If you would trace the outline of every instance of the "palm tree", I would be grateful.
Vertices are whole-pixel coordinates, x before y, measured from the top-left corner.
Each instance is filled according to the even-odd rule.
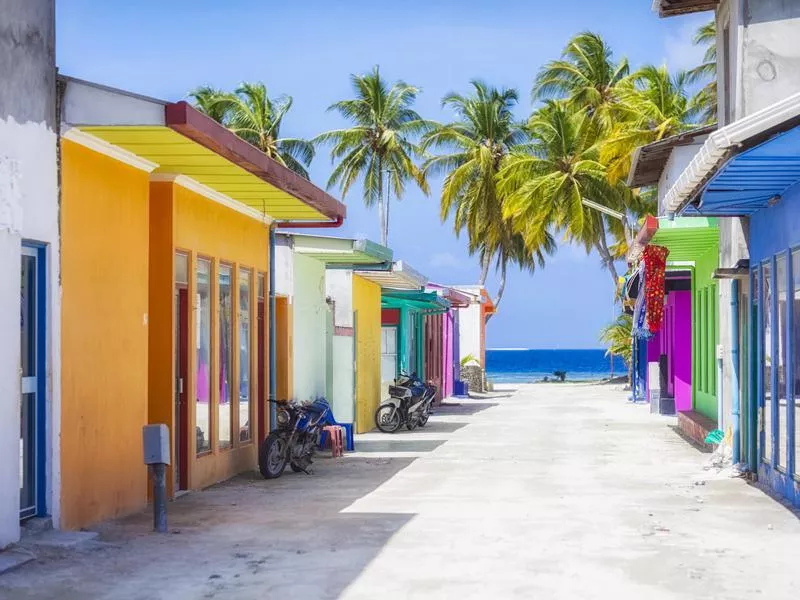
[[[712,20],[701,26],[696,32],[693,39],[693,44],[706,47],[702,64],[687,72],[687,82],[691,84],[704,81],[705,85],[691,98],[691,108],[697,112],[702,122],[711,123],[717,119],[717,60],[716,37],[716,20]]]
[[[617,121],[603,145],[601,160],[607,165],[609,181],[616,182],[627,177],[633,152],[636,148],[682,132],[692,127],[693,110],[690,105],[687,90],[687,76],[684,71],[672,76],[666,66],[656,67],[649,64],[630,76],[617,87],[619,103],[616,109]]]
[[[190,93],[194,100],[197,108],[225,126],[240,137],[259,149],[279,163],[305,178],[309,178],[307,170],[314,156],[314,147],[310,142],[297,138],[281,138],[280,131],[283,120],[292,105],[292,97],[283,95],[276,98],[270,98],[266,86],[262,83],[252,83],[244,82],[232,93],[225,93],[207,86],[200,87]]]
[[[517,90],[492,88],[482,81],[471,81],[472,91],[468,96],[452,92],[443,98],[442,105],[453,109],[458,117],[454,122],[436,125],[423,137],[423,150],[434,148],[445,152],[427,159],[424,172],[436,175],[445,174],[441,197],[440,216],[444,222],[452,213],[457,236],[466,228],[470,253],[478,253],[481,261],[480,285],[485,283],[492,262],[513,236],[502,211],[502,200],[497,191],[497,175],[506,156],[527,138],[523,125],[515,120],[512,111],[518,100]],[[512,256],[513,252],[506,247],[497,265],[504,271],[507,260],[503,258]]]
[[[227,103],[221,101],[226,93],[219,89],[206,85],[195,89],[188,94],[194,101],[195,107],[219,123],[224,124],[226,123],[228,107]]]
[[[332,162],[339,161],[329,178],[328,188],[338,185],[344,197],[358,178],[363,179],[363,199],[367,207],[379,205],[382,245],[388,245],[389,218],[389,191],[399,200],[404,195],[406,183],[411,179],[427,196],[429,188],[423,172],[414,162],[423,154],[414,140],[430,126],[412,108],[420,89],[399,80],[389,87],[376,66],[366,75],[350,75],[355,98],[336,102],[328,108],[353,123],[353,127],[329,131],[318,136],[312,141],[316,144],[331,144]]]
[[[528,126],[531,138],[530,144],[517,150],[510,155],[499,173],[500,191],[506,198],[503,210],[505,218],[512,219],[516,229],[529,245],[536,245],[547,230],[551,229],[562,231],[567,239],[583,246],[588,253],[592,248],[597,249],[616,286],[618,277],[613,255],[607,242],[606,219],[603,214],[585,205],[583,200],[588,199],[621,212],[626,211],[618,187],[608,184],[606,167],[599,161],[600,126],[588,112],[573,109],[565,102],[550,101],[533,114]]]
[[[620,313],[614,322],[604,327],[600,334],[600,341],[607,345],[607,350],[606,355],[614,355],[622,357],[628,369],[628,377],[630,382],[633,350],[632,337],[632,316],[626,313]]]
[[[570,40],[563,51],[560,59],[549,62],[540,72],[534,81],[533,94],[534,100],[567,99],[574,108],[587,110],[590,114],[597,115],[606,125],[610,123],[613,108],[618,100],[616,92],[617,87],[629,73],[629,64],[625,57],[617,63],[613,58],[613,52],[600,35],[590,32],[582,32]]]

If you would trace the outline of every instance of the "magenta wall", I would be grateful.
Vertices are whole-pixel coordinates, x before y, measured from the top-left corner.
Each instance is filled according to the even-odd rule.
[[[691,316],[691,291],[671,291],[667,298],[661,330],[647,343],[647,362],[658,362],[660,354],[665,354],[667,358],[667,390],[662,390],[662,394],[674,397],[676,411],[692,411],[692,396],[691,373],[692,369]],[[648,395],[650,390],[650,383],[648,379],[647,384]]]
[[[444,315],[442,321],[443,325],[443,362],[442,393],[441,395],[443,399],[453,395],[454,387],[454,362],[455,358],[454,349],[454,322],[453,311],[451,310]]]
[[[692,309],[691,292],[687,290],[669,293],[667,306],[671,312],[672,330],[670,353],[672,361],[672,377],[676,411],[692,411],[692,333],[691,327]]]

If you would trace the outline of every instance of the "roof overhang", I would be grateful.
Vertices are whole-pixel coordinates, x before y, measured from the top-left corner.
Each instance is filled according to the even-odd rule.
[[[750,263],[749,259],[740,259],[734,267],[720,267],[715,270],[713,276],[714,279],[736,279],[743,280],[748,278],[750,274]]]
[[[323,262],[330,268],[349,269],[370,267],[370,269],[379,268],[383,270],[391,269],[393,254],[392,250],[366,239],[352,239],[300,234],[291,234],[294,252]]]
[[[427,284],[427,278],[402,261],[397,261],[392,264],[391,270],[366,270],[356,269],[356,274],[363,278],[378,284],[384,289],[391,290],[420,290]]]
[[[710,252],[717,253],[719,245],[719,232],[717,220],[712,218],[694,217],[684,217],[671,220],[664,218],[657,219],[656,228],[652,228],[652,222],[646,221],[647,229],[643,227],[636,239],[639,242],[667,247],[669,251],[667,266],[691,266],[699,259]]]
[[[745,216],[779,202],[785,191],[800,181],[800,92],[722,128],[711,134],[687,167],[666,195],[663,205],[667,214],[698,214],[706,216]]]
[[[717,124],[697,128],[637,148],[634,152],[627,182],[628,187],[636,188],[657,184],[663,172],[669,158],[675,148],[699,143],[704,137],[716,130]]]
[[[426,287],[427,291],[432,291],[437,293],[448,301],[451,307],[460,308],[464,308],[469,306],[473,302],[474,298],[466,293],[459,291],[454,288],[433,283],[429,283]]]
[[[67,77],[60,77],[59,82],[64,90],[61,119],[66,138],[80,139],[87,145],[106,146],[151,163],[154,175],[185,176],[212,190],[273,219],[284,221],[341,221],[347,212],[344,205],[321,189],[277,162],[224,127],[185,102],[170,103]]]
[[[659,14],[660,17],[665,17],[692,13],[706,11],[715,10],[719,4],[719,0],[653,0],[652,9]]]
[[[442,297],[436,292],[414,291],[398,291],[397,290],[383,292],[381,298],[381,306],[384,308],[406,308],[428,314],[439,314],[447,311],[450,307],[449,301]]]

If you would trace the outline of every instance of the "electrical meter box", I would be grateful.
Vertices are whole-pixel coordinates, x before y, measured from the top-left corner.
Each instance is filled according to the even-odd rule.
[[[150,465],[155,464],[170,464],[170,451],[169,428],[164,424],[151,424],[143,427],[143,438],[144,464]]]

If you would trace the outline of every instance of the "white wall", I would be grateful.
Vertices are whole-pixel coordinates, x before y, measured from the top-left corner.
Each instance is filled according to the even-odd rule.
[[[31,122],[17,123],[13,116],[0,120],[0,262],[4,276],[0,291],[0,441],[0,548],[17,539],[19,534],[20,428],[20,285],[19,281],[21,245],[22,240],[40,243],[46,246],[46,267],[48,271],[47,308],[47,342],[46,390],[48,453],[47,460],[48,508],[57,527],[59,516],[58,500],[60,487],[59,437],[60,429],[60,309],[57,176],[56,171],[56,134],[47,124]]]
[[[325,266],[322,262],[294,253],[293,268],[294,287],[293,292],[293,316],[294,346],[293,356],[294,372],[294,393],[297,400],[304,401],[328,395],[327,377],[328,329],[329,308],[326,302],[325,283]]]
[[[275,294],[289,297],[291,303],[294,290],[294,256],[292,249],[291,237],[284,234],[276,234],[275,241]]]
[[[332,342],[332,354],[330,368],[330,382],[331,396],[330,400],[334,415],[338,422],[351,423],[355,420],[354,409],[354,361],[355,363],[353,328],[354,324],[352,271],[340,269],[326,270],[326,294],[334,302],[333,315],[333,323],[335,327],[348,329],[351,331],[340,331],[341,335],[334,334]]]
[[[677,180],[702,146],[708,136],[704,136],[695,140],[695,143],[683,146],[678,146],[674,148],[666,162],[658,183],[658,193],[659,215],[665,214],[663,208],[663,201],[668,191]]]
[[[481,305],[477,302],[471,304],[466,308],[459,308],[459,324],[460,346],[460,355],[459,360],[463,360],[466,356],[471,355],[479,361],[481,356],[480,333]]]

